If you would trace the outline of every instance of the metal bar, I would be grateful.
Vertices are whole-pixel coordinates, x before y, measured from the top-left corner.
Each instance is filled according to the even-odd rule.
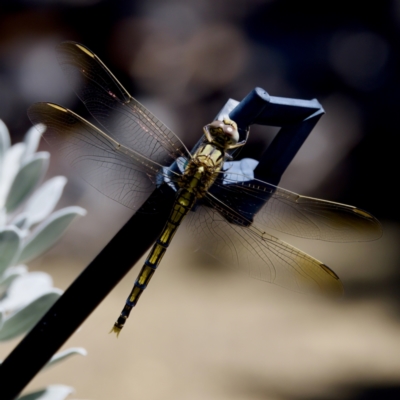
[[[255,178],[263,180],[276,186],[278,185],[282,175],[290,164],[295,156],[322,115],[324,114],[324,110],[316,112],[310,117],[296,124],[284,126],[277,134],[272,142],[262,156],[258,166],[255,168],[254,173]]]
[[[282,127],[270,145],[261,158],[260,162],[254,171],[255,178],[263,180],[274,185],[278,184],[282,175],[285,171],[317,122],[324,113],[324,110],[321,105],[316,99],[310,100],[304,100],[271,96],[264,90],[260,88],[255,88],[229,113],[229,117],[237,123],[241,134],[241,141],[245,131],[253,124],[277,126]]]

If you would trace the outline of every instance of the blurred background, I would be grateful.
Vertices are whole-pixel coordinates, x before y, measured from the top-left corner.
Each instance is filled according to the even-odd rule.
[[[281,186],[302,194],[354,205],[373,213],[383,224],[384,236],[375,242],[342,244],[307,241],[278,234],[274,234],[326,263],[342,278],[347,296],[339,302],[307,297],[214,268],[214,261],[193,250],[194,244],[182,228],[147,291],[118,340],[107,334],[125,301],[139,268],[135,267],[65,345],[85,347],[89,353],[85,359],[77,358],[44,373],[29,385],[34,389],[53,382],[74,386],[76,399],[333,399],[398,399],[400,395],[400,225],[396,189],[398,149],[397,143],[400,83],[399,67],[400,1],[395,0],[350,7],[344,2],[319,2],[287,0],[187,0],[183,1],[83,0],[5,0],[0,4],[0,116],[11,132],[14,143],[20,141],[30,125],[25,110],[36,101],[56,102],[88,117],[58,65],[54,49],[59,42],[70,39],[84,44],[97,54],[135,98],[140,101],[184,140],[189,148],[199,140],[202,126],[211,121],[229,98],[240,100],[257,85],[274,96],[308,99],[317,98],[326,111],[282,179]],[[63,174],[70,178],[60,207],[76,203],[88,209],[88,215],[75,223],[60,243],[29,267],[46,271],[52,275],[56,286],[65,289],[129,218],[132,212],[95,191],[43,141],[41,149],[51,151],[51,167],[47,177]],[[256,126],[241,157],[259,158],[277,130]],[[17,342],[11,342],[0,346],[0,358],[4,358]]]

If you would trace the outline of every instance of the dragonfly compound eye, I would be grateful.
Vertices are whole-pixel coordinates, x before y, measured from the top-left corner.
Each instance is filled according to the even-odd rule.
[[[239,135],[236,123],[228,118],[226,118],[222,121],[217,121],[219,120],[214,121],[208,125],[208,130],[211,135],[217,140],[223,138],[225,143],[228,145],[233,145],[237,143],[239,139]]]

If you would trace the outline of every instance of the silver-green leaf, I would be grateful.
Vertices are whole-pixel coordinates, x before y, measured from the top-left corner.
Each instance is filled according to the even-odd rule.
[[[83,348],[78,347],[76,348],[70,348],[54,355],[51,359],[44,367],[42,370],[46,369],[53,366],[61,361],[62,361],[74,355],[80,355],[85,356],[87,355],[87,351]]]
[[[72,387],[67,386],[63,385],[50,385],[44,389],[43,389],[18,397],[18,400],[63,400],[74,391]]]
[[[52,212],[60,198],[67,180],[64,176],[57,176],[48,180],[38,188],[28,201],[25,207],[25,212],[28,218],[27,227],[29,227],[43,220]]]
[[[49,152],[41,152],[35,154],[18,172],[12,184],[6,199],[5,206],[8,213],[12,212],[24,202],[33,191],[46,172],[49,162]]]
[[[26,134],[24,140],[25,145],[26,143],[26,149],[23,155],[22,160],[24,162],[28,160],[36,151],[38,147],[40,140],[41,137],[43,133],[46,129],[45,125],[41,124],[37,124],[30,128]]]
[[[77,206],[70,206],[55,212],[35,229],[31,236],[27,240],[22,249],[18,262],[26,262],[38,256],[51,247],[55,243],[58,241],[75,217],[79,215],[83,217],[86,213],[86,210]]]
[[[7,222],[7,215],[5,209],[3,208],[0,208],[0,222],[0,226],[4,226]],[[0,207],[1,207],[1,199],[0,201]],[[0,174],[1,176],[1,172]]]
[[[20,245],[22,238],[20,233],[18,229],[11,226],[0,230],[0,278],[6,269],[10,266],[12,262],[16,257],[19,250]]]
[[[20,168],[21,164],[21,159],[25,151],[26,147],[24,143],[17,143],[10,147],[7,151],[4,158],[2,167],[0,170],[0,209],[4,206],[10,188]]]
[[[2,120],[0,118],[0,169],[6,152],[10,146],[10,137],[8,129]]]
[[[61,291],[54,289],[41,296],[25,307],[8,317],[4,318],[2,328],[0,331],[0,341],[5,341],[10,340],[20,335],[25,333],[33,327],[55,302],[61,296]]]
[[[11,222],[11,224],[15,226],[21,230],[22,231],[26,231],[28,228],[28,217],[27,213],[23,212],[20,212]]]
[[[16,279],[27,273],[27,269],[26,266],[24,266],[20,265],[20,266],[11,267],[6,270],[3,275],[0,279],[0,298],[2,298],[7,290],[14,281]]]
[[[41,296],[54,290],[52,277],[47,273],[40,271],[34,271],[23,275],[18,279],[15,280],[9,288],[6,295],[0,302],[0,310],[3,311],[3,310],[9,314],[20,309]]]

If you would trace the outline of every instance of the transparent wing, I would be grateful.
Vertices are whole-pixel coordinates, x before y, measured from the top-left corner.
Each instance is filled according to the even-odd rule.
[[[250,225],[253,221],[257,224],[299,237],[329,241],[343,242],[354,241],[365,241],[377,239],[382,235],[382,229],[378,220],[367,212],[352,206],[303,196],[272,185],[266,182],[254,179],[250,180],[243,175],[235,174],[226,174],[222,180],[214,184],[210,191],[221,203],[225,204],[227,210],[234,209],[242,218],[241,225]],[[229,218],[229,210],[224,215]]]
[[[28,111],[28,115],[33,124],[42,123],[47,127],[45,139],[58,148],[72,165],[76,166],[84,179],[99,191],[114,200],[132,209],[137,209],[154,189],[156,176],[161,170],[161,166],[138,153],[122,145],[87,121],[66,108],[50,103],[35,103]]]
[[[246,272],[251,277],[278,285],[298,292],[330,295],[339,298],[343,293],[343,286],[338,276],[324,264],[301,251],[278,239],[260,230],[253,225],[246,227],[227,222],[227,217],[231,220],[240,220],[241,216],[223,206],[218,200],[208,196],[207,201],[209,207],[200,207],[188,216],[188,227],[192,234],[196,235],[196,240],[204,251],[217,259],[227,266]]]
[[[74,42],[64,42],[57,47],[59,63],[67,76],[72,82],[76,82],[75,91],[90,112],[105,129],[108,135],[120,143],[136,151],[159,164],[169,165],[177,156],[190,157],[190,153],[176,135],[129,94],[97,56],[84,46]]]

